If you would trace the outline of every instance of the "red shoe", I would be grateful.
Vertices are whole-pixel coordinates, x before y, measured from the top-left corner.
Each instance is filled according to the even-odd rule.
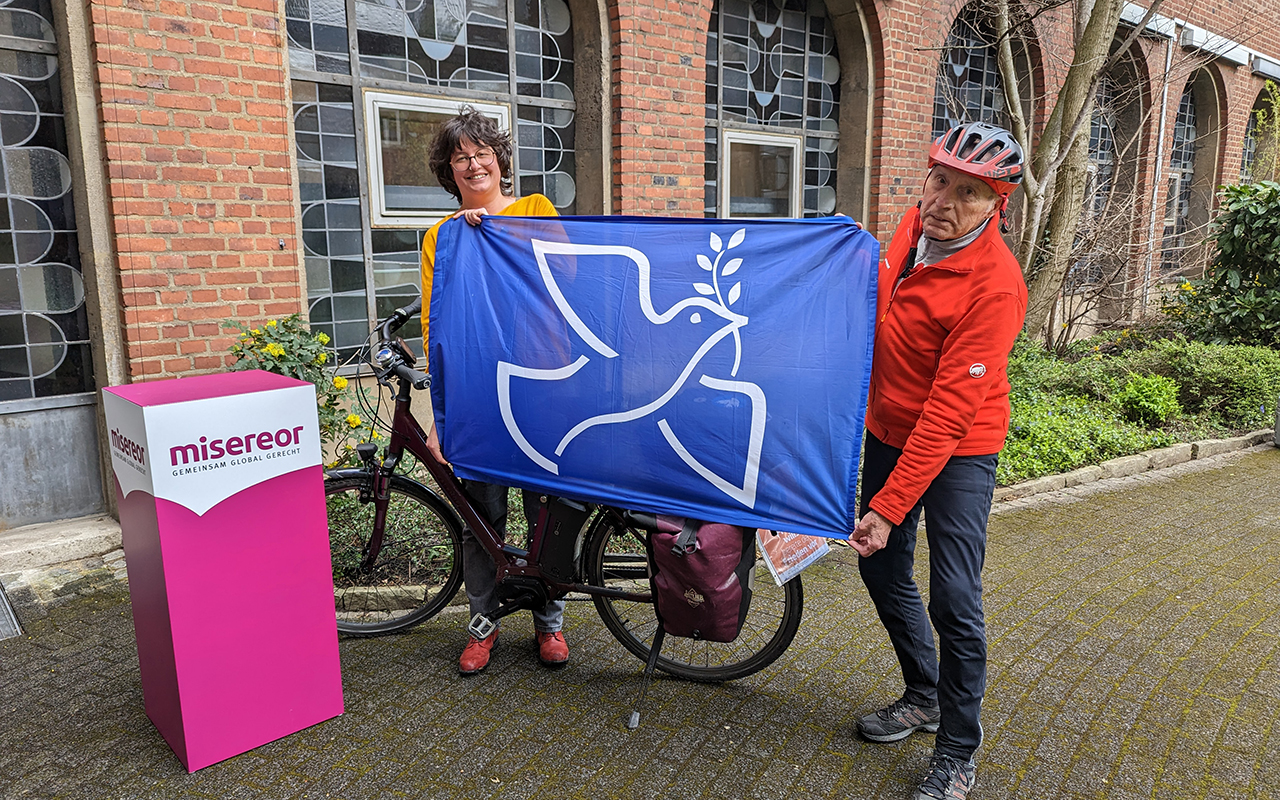
[[[459,664],[459,671],[464,676],[477,674],[486,668],[490,660],[490,655],[498,640],[498,632],[496,630],[484,639],[470,638],[460,657]]]
[[[568,647],[562,632],[547,632],[537,631],[536,640],[539,650],[539,659],[545,666],[562,666],[568,661]]]

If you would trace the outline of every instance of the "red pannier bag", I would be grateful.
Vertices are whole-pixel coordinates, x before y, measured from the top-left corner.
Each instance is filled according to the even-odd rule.
[[[651,582],[659,616],[666,632],[670,635],[717,642],[731,642],[737,638],[747,615],[752,595],[756,554],[755,529],[658,515],[658,531],[650,533]]]

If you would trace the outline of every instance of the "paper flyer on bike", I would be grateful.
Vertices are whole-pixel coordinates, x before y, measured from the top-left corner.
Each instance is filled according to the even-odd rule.
[[[706,220],[609,217],[530,218],[495,216],[474,227],[458,220],[442,225],[438,243],[428,348],[433,406],[444,453],[459,476],[651,512],[823,536],[847,537],[856,517],[854,495],[871,364],[879,249],[875,239],[846,218],[794,220]]]
[[[826,539],[794,533],[757,529],[757,539],[764,562],[779,587],[798,575],[809,566],[831,551]]]

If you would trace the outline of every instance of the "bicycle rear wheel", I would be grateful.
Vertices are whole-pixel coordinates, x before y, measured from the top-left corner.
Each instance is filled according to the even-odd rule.
[[[779,588],[761,559],[756,561],[751,607],[738,638],[729,644],[665,636],[656,667],[677,677],[700,682],[721,682],[749,676],[772,664],[787,649],[799,627],[803,608],[803,591],[799,576]],[[644,594],[650,590],[644,531],[628,526],[616,513],[604,508],[593,523],[584,546],[586,583]],[[625,648],[642,660],[647,660],[658,624],[654,604],[595,595],[593,600],[605,626]]]
[[[393,475],[382,543],[376,559],[369,568],[362,567],[373,532],[375,507],[373,501],[360,502],[360,488],[371,480],[367,473],[328,478],[325,483],[337,624],[339,632],[361,637],[402,631],[435,615],[450,602],[462,580],[461,534],[463,526],[451,508],[425,486],[399,475]]]

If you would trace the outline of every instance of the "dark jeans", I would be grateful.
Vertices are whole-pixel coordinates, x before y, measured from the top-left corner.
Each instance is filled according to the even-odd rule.
[[[935,752],[969,761],[983,739],[979,716],[985,690],[987,653],[983,615],[981,575],[985,553],[986,529],[995,483],[997,454],[978,456],[952,456],[902,523],[894,527],[884,549],[859,560],[860,573],[898,656],[906,686],[905,699],[917,705],[940,706],[941,724],[937,736]],[[865,438],[860,514],[866,514],[869,500],[884,486],[902,451],[884,444],[868,432]],[[927,615],[913,574],[918,521],[923,506],[930,557],[930,600]],[[935,650],[930,618],[939,635],[940,660]]]

